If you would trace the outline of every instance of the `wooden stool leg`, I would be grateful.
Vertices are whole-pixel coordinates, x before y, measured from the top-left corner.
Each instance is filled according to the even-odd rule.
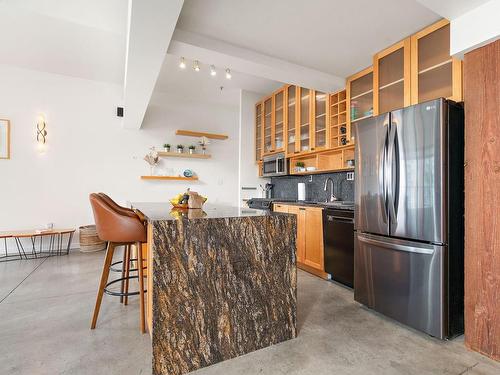
[[[126,257],[127,247],[129,245],[125,245],[123,251],[122,269],[121,276],[122,279],[121,284],[121,290],[120,288],[122,295],[124,292],[124,284],[125,270]],[[124,301],[124,296],[120,296],[120,303],[123,303]]]
[[[145,317],[144,294],[143,271],[142,244],[138,241],[136,245],[137,247],[137,263],[139,280],[140,302],[140,325],[142,333],[146,333],[145,326]]]
[[[129,289],[129,279],[128,279],[130,271],[130,245],[127,245],[125,251],[125,257],[126,255],[125,264],[125,293],[128,293]],[[128,296],[124,296],[124,305],[128,305]]]
[[[108,246],[104,263],[100,282],[95,306],[91,325],[91,329],[95,329],[96,324],[104,291],[108,279],[109,273],[109,269],[112,262],[115,244],[111,242],[108,242]]]

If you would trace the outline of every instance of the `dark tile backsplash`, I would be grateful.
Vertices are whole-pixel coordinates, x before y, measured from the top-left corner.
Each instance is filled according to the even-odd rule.
[[[354,201],[354,181],[347,181],[347,172],[335,172],[337,173],[313,174],[311,175],[272,177],[270,182],[274,184],[273,193],[273,198],[290,199],[297,199],[298,195],[298,191],[297,184],[303,181],[306,185],[306,200],[313,200],[322,201],[327,198],[327,192],[324,191],[324,185],[325,181],[328,177],[332,178],[334,185],[334,194],[343,201]],[[310,180],[312,176],[312,183]]]

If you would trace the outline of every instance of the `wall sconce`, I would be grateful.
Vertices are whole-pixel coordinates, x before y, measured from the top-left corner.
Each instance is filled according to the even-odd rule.
[[[47,134],[46,127],[46,123],[44,118],[41,114],[38,118],[36,126],[37,133],[36,135],[36,139],[38,143],[38,148],[40,152],[44,152]]]

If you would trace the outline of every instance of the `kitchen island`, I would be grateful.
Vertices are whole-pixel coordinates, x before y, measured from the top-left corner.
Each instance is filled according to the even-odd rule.
[[[152,333],[153,375],[173,375],[182,374],[296,337],[296,218],[292,215],[249,209],[206,205],[203,210],[172,211],[169,203],[133,203],[133,207],[141,210],[148,220],[148,263],[152,269],[152,279],[149,271],[148,290],[150,329]]]

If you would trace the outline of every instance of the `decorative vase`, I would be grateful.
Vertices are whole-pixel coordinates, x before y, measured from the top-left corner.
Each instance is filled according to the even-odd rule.
[[[206,151],[206,147],[202,147],[202,154],[205,155]]]
[[[183,151],[183,149],[181,148],[177,148],[177,152],[180,153],[184,152]]]
[[[194,149],[189,149],[189,153],[192,154],[194,154]]]
[[[164,150],[166,152],[170,152],[170,147],[165,147]]]
[[[155,167],[154,165],[150,165],[150,175],[152,176],[156,175],[154,173],[154,167]]]

